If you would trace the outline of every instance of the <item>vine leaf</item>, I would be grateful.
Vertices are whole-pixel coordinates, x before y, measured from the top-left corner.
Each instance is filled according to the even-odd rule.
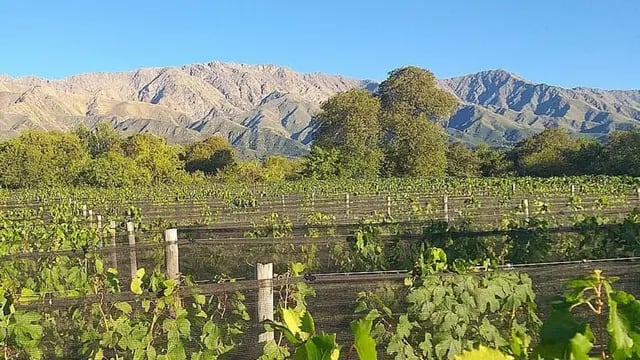
[[[552,302],[553,309],[551,314],[542,326],[540,333],[540,342],[534,352],[533,358],[554,359],[566,359],[583,360],[590,359],[589,353],[593,346],[594,336],[588,324],[584,323],[579,323],[575,320],[570,312],[571,303],[562,298],[558,298]]]
[[[371,319],[364,318],[351,322],[351,326],[354,336],[354,343],[358,356],[360,360],[377,360],[376,341],[370,336],[373,323]]]
[[[610,338],[609,345],[609,349],[614,360],[640,357],[640,325],[637,320],[640,319],[640,301],[636,300],[633,296],[623,291],[616,291],[611,293],[608,300],[609,310],[609,316],[607,328]]]
[[[453,359],[457,360],[513,360],[514,358],[503,353],[498,350],[480,346],[478,349],[470,350],[458,355]]]

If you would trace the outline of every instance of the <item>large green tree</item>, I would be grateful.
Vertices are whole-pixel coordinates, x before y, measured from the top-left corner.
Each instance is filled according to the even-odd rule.
[[[185,169],[190,172],[201,171],[207,174],[214,174],[226,167],[233,165],[235,162],[235,151],[232,145],[224,138],[218,135],[214,135],[201,142],[194,143],[188,146],[184,154]]]
[[[150,183],[152,178],[150,171],[147,169],[138,167],[133,159],[126,157],[119,152],[115,151],[107,151],[97,156],[89,161],[80,173],[77,180],[78,184],[107,188],[122,187],[133,185],[144,185]]]
[[[616,131],[611,133],[602,150],[602,168],[607,174],[618,175],[640,176],[640,129],[634,129],[630,131]]]
[[[316,118],[318,126],[314,145],[326,150],[335,149],[341,153],[340,164],[342,175],[349,177],[364,178],[377,176],[382,158],[382,152],[379,147],[381,131],[380,120],[380,103],[378,99],[367,91],[360,89],[353,89],[333,96],[321,106],[322,111]]]
[[[448,118],[457,106],[457,99],[450,93],[437,87],[435,77],[430,71],[412,66],[396,69],[389,73],[389,77],[380,85],[378,92],[382,107],[382,124],[384,132],[385,170],[388,175],[405,176],[444,176],[446,165],[446,136],[438,121]]]
[[[88,152],[82,142],[75,134],[62,132],[25,131],[20,136],[0,145],[0,184],[10,188],[23,188],[68,185],[73,183],[84,166],[90,159]]]
[[[510,157],[514,163],[515,169],[519,175],[538,176],[554,176],[573,175],[577,172],[570,160],[571,154],[579,150],[584,143],[571,137],[567,130],[560,128],[547,128],[541,132],[525,139],[518,143],[510,152]]]
[[[93,129],[89,129],[83,124],[76,129],[75,133],[85,145],[92,158],[108,151],[121,151],[121,147],[124,140],[122,136],[107,123],[103,122],[98,122]]]
[[[481,161],[477,153],[466,146],[462,142],[456,141],[449,145],[446,152],[446,173],[448,176],[463,177],[475,177],[481,175]]]
[[[137,167],[142,171],[147,171],[151,174],[151,178],[154,183],[180,182],[184,180],[183,162],[180,159],[181,148],[168,145],[165,140],[148,133],[141,133],[132,136],[126,139],[123,144],[123,150],[125,155],[135,161]]]

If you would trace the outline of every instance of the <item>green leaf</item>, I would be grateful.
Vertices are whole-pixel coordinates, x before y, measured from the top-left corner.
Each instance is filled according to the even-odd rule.
[[[478,349],[467,351],[454,357],[455,360],[511,360],[514,358],[505,354],[504,354],[498,350],[480,346]]]
[[[140,295],[143,293],[142,286],[142,281],[141,279],[136,277],[137,278],[132,279],[130,287],[131,291],[135,294]]]
[[[308,311],[305,311],[303,317],[302,315],[301,324],[301,331],[308,334],[312,337],[315,333],[315,326],[314,321],[311,315]]]
[[[360,319],[351,322],[351,328],[354,335],[354,344],[360,360],[377,360],[376,342],[370,335],[373,322],[372,320],[364,319]]]
[[[129,314],[132,312],[132,308],[130,304],[126,302],[119,302],[114,304],[115,308],[128,315]]]
[[[103,274],[104,270],[104,266],[102,260],[96,258],[95,261],[95,265],[97,274]]]
[[[633,358],[640,358],[640,301],[636,300],[633,296],[623,291],[616,291],[611,293],[608,300],[609,310],[609,317],[607,325],[607,329],[610,338],[609,343],[609,349],[614,360]]]
[[[302,334],[302,328],[301,330],[302,321],[300,312],[293,309],[282,309],[282,315],[283,321],[285,325],[293,335],[304,341],[308,338],[307,334]]]

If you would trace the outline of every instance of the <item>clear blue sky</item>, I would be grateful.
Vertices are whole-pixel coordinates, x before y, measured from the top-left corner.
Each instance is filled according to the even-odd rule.
[[[280,64],[305,72],[323,72],[377,80],[384,79],[388,70],[405,65],[416,65],[431,69],[438,77],[448,77],[488,69],[503,68],[535,81],[570,87],[582,85],[604,88],[640,88],[640,0],[296,0],[224,0],[161,0],[157,1],[89,0],[0,0],[0,72],[13,76],[34,75],[57,78],[84,72],[126,70],[149,66],[164,66],[215,61]]]

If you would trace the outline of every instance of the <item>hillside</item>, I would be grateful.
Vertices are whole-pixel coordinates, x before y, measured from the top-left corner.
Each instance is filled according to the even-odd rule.
[[[16,136],[24,129],[71,130],[83,122],[89,126],[99,121],[109,122],[114,128],[126,134],[149,132],[166,137],[171,143],[189,143],[216,133],[224,136],[245,155],[260,157],[273,152],[296,156],[306,152],[314,134],[310,122],[322,102],[335,93],[356,87],[374,89],[376,84],[368,81],[321,74],[302,74],[276,65],[245,65],[213,62],[180,67],[152,68],[120,73],[96,73],[79,75],[60,80],[52,80],[30,77],[16,79],[0,75],[0,140]],[[449,134],[472,143],[484,141],[494,145],[503,145],[517,141],[548,126],[566,127],[573,132],[600,137],[616,129],[626,129],[640,123],[640,91],[607,91],[583,88],[567,89],[541,84],[535,84],[503,70],[495,70],[439,81],[440,86],[454,93],[461,100],[461,106],[446,124]]]

